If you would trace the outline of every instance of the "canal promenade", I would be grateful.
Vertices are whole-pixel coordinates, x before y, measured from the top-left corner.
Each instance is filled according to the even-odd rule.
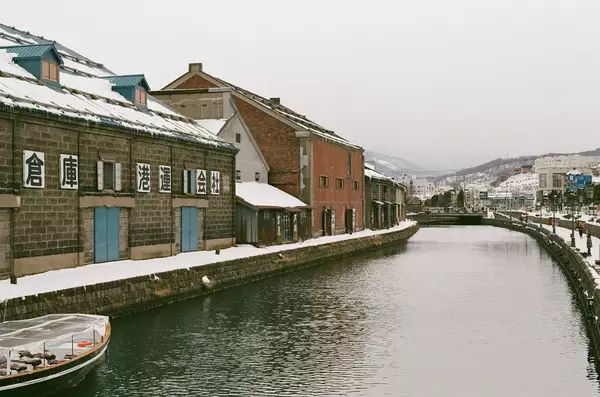
[[[356,233],[322,237],[291,244],[263,247],[243,245],[217,251],[201,251],[182,254],[172,257],[133,261],[127,260],[88,265],[75,268],[57,270],[19,278],[16,285],[10,284],[9,280],[0,280],[0,297],[2,318],[6,320],[27,318],[51,313],[70,312],[117,315],[143,310],[180,300],[194,297],[301,268],[348,256],[371,251],[402,242],[418,231],[417,222],[405,221],[392,228],[381,230],[366,230]]]

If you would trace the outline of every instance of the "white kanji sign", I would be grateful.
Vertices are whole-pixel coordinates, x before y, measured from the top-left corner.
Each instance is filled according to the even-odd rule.
[[[150,192],[150,165],[143,163],[136,163],[136,169],[137,191],[140,192],[146,193]]]
[[[78,190],[78,156],[74,155],[66,154],[60,154],[60,185],[61,189],[65,189]]]
[[[159,165],[159,192],[164,193],[170,193],[171,191],[172,178],[171,173],[171,166]]]
[[[31,188],[45,188],[45,160],[44,153],[35,151],[23,150],[23,181],[24,187]]]
[[[207,175],[206,170],[198,169],[196,171],[197,184],[196,193],[204,195],[207,194]]]
[[[211,171],[211,175],[210,186],[211,194],[215,195],[219,195],[220,193],[220,172],[218,171]]]

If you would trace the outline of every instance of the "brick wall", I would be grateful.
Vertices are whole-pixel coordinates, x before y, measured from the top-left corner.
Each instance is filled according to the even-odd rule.
[[[300,146],[299,141],[296,137],[294,128],[234,95],[235,104],[263,154],[270,168],[268,183],[296,197],[300,197]]]
[[[322,212],[324,207],[334,209],[336,213],[336,229],[338,233],[344,231],[344,211],[348,208],[356,208],[356,226],[358,230],[363,229],[363,189],[364,179],[363,154],[362,149],[353,149],[315,136],[311,139],[312,149],[312,181],[313,191],[312,195],[313,233],[318,234],[322,228]],[[326,176],[329,180],[329,187],[320,187],[320,176]],[[352,171],[348,173],[348,154],[352,155]],[[336,185],[336,179],[343,179],[343,189],[339,189]],[[358,181],[359,190],[354,190],[353,181]]]
[[[209,88],[216,87],[218,86],[199,75],[195,74],[181,83],[175,88],[180,89],[204,88]]]

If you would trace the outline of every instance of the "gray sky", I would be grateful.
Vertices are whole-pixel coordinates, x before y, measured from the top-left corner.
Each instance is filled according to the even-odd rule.
[[[205,71],[268,97],[280,96],[283,103],[366,148],[404,158],[427,168],[446,169],[473,165],[499,157],[559,151],[577,151],[600,147],[597,137],[600,124],[600,3],[596,0],[401,0],[380,1],[305,0],[298,2],[276,0],[204,1],[112,1],[93,2],[60,0],[52,7],[33,11],[31,2],[13,2],[2,7],[1,22],[56,40],[105,65],[117,73],[145,73],[152,88],[157,90],[187,70],[188,61],[204,62]]]

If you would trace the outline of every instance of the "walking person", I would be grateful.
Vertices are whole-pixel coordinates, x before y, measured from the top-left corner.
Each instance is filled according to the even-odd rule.
[[[592,241],[591,235],[588,231],[587,238],[587,243],[586,241],[587,249],[588,256],[591,255]]]

